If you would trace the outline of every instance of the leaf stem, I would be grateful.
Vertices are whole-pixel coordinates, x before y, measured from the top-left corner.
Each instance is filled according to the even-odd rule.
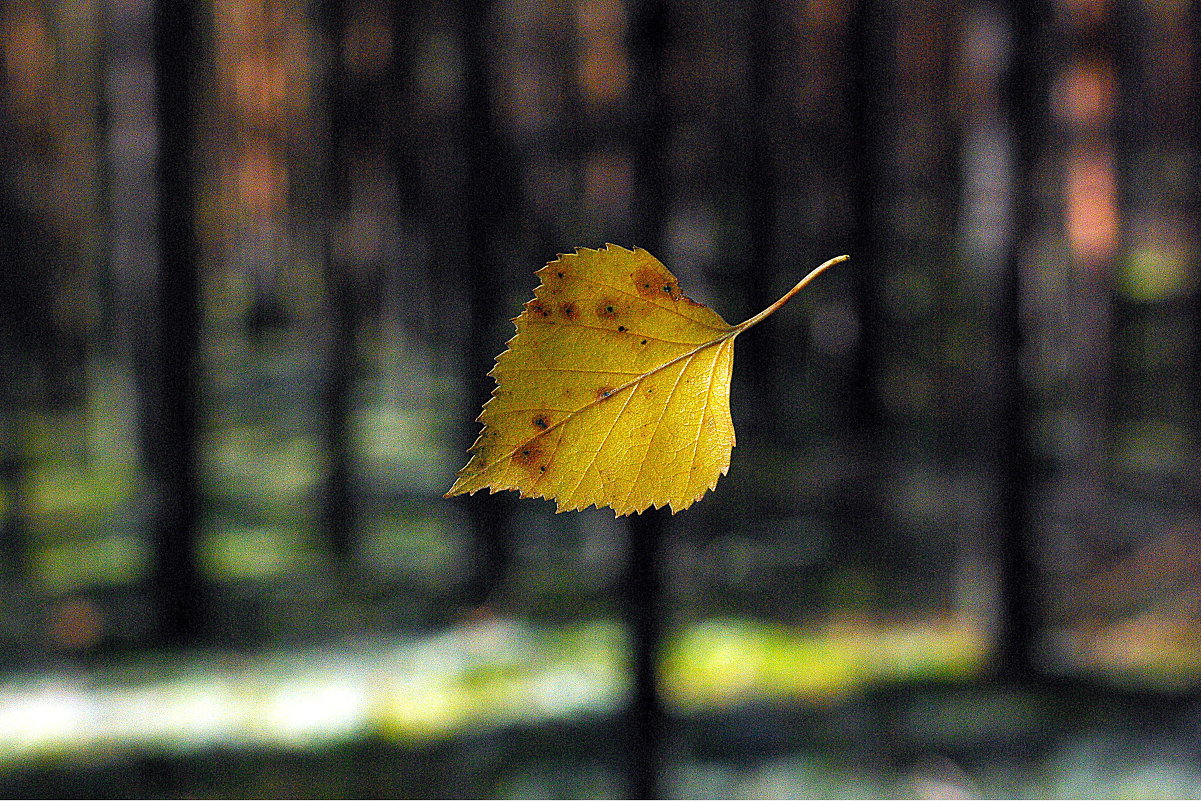
[[[828,260],[810,272],[790,290],[778,300],[762,311],[734,327],[734,333],[740,333],[757,324],[775,312],[815,278],[829,268],[850,259],[849,255],[841,255]]]

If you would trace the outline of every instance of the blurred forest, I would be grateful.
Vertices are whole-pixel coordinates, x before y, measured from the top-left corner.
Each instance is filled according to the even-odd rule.
[[[1184,0],[456,0],[295,3],[272,0],[5,0],[0,10],[0,789],[3,796],[915,796],[1027,795],[1196,797],[1201,791],[1201,509],[1198,486],[1201,378],[1201,4]],[[852,256],[739,343],[731,402],[739,443],[719,488],[686,513],[615,520],[609,510],[553,515],[553,504],[501,495],[443,500],[493,384],[485,375],[537,281],[532,272],[560,252],[607,242],[648,247],[678,276],[686,293],[738,321],[761,309],[828,256]]]

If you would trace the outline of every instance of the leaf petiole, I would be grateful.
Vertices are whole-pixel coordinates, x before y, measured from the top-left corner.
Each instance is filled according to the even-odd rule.
[[[846,261],[850,258],[849,255],[842,255],[830,259],[811,271],[781,298],[759,313],[732,328],[735,335],[757,324],[775,312],[815,278],[829,268],[833,266]]]

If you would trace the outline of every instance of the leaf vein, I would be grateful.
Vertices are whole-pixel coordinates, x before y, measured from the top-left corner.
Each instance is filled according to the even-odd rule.
[[[643,338],[663,343],[693,347],[700,343],[664,339],[653,335],[639,332],[632,329],[622,332],[607,328],[582,324],[577,322],[557,326],[562,330],[579,328]],[[541,325],[549,328],[556,324],[551,321],[536,319],[528,319],[525,323]],[[722,330],[720,329],[710,329],[706,326],[707,330]],[[655,305],[659,308],[665,308],[660,306]]]
[[[717,363],[721,355],[721,350],[726,346],[723,342],[714,358],[714,363],[709,372],[709,378],[704,407],[699,418],[699,431],[693,442],[693,447],[689,465],[689,481],[691,482],[696,470],[696,457],[699,447],[699,443],[709,409],[714,379],[717,371]]]
[[[638,376],[644,374],[636,371],[616,370],[599,370],[579,368],[565,368],[545,366],[531,367],[513,367],[498,364],[492,370],[494,376],[502,373],[531,372],[550,372],[571,373]]]
[[[603,449],[635,394],[634,392],[629,392],[623,405],[614,418],[600,444],[593,452],[588,464],[581,472],[576,484],[570,493],[565,498],[573,501],[575,494],[594,465],[598,456]],[[604,481],[602,476],[601,482],[603,489]]]
[[[654,423],[654,429],[648,442],[647,450],[640,463],[635,478],[623,502],[623,508],[627,505],[634,490],[638,485],[650,456],[650,452],[661,426],[662,421],[666,415],[683,376],[694,359],[698,351],[694,351],[687,359],[681,369],[657,419]]]
[[[612,390],[608,396],[600,397],[585,404],[578,409],[552,424],[546,431],[550,431],[574,420],[583,412],[600,403],[608,401],[615,397],[622,392],[636,386],[642,381],[653,375],[708,348],[721,345],[725,341],[734,337],[739,331],[733,329],[726,332],[710,341],[698,345],[690,351],[675,357],[641,374],[637,374],[634,378]],[[480,468],[480,472],[484,472],[505,459],[512,457],[520,447],[519,445]]]

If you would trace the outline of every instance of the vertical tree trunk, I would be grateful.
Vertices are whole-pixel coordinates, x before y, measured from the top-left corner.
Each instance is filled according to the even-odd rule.
[[[772,133],[777,115],[774,87],[775,49],[778,45],[776,0],[753,0],[745,23],[748,46],[748,94],[750,122],[747,156],[745,195],[745,214],[748,241],[747,260],[743,270],[742,289],[746,296],[744,317],[748,317],[767,307],[776,298],[772,281],[776,271],[777,241],[776,234],[777,186]],[[778,338],[771,327],[749,333],[759,342],[749,340],[741,355],[744,374],[749,376],[757,402],[752,406],[757,423],[746,428],[751,436],[771,435],[779,418],[780,396],[773,371],[776,360]]]
[[[1135,164],[1140,152],[1139,142],[1144,137],[1148,123],[1144,105],[1146,96],[1143,59],[1147,44],[1147,24],[1140,0],[1115,0],[1110,5],[1099,45],[1104,52],[1098,55],[1098,61],[1112,62],[1115,81],[1113,118],[1102,120],[1103,129],[1097,132],[1098,138],[1107,139],[1112,152],[1116,193],[1117,239],[1102,289],[1111,303],[1111,325],[1108,333],[1109,369],[1105,384],[1108,396],[1104,414],[1105,432],[1103,461],[1110,476],[1114,474],[1112,442],[1127,420],[1147,415],[1150,411],[1140,407],[1146,398],[1139,385],[1156,381],[1153,373],[1144,367],[1138,367],[1119,355],[1126,347],[1125,343],[1136,340],[1153,314],[1151,309],[1132,303],[1124,293],[1114,291],[1121,281],[1118,271],[1131,257],[1131,224],[1138,193],[1133,181]]]
[[[1010,241],[997,314],[998,369],[1000,390],[998,474],[1000,478],[1000,532],[999,623],[996,670],[1000,677],[1014,681],[1028,681],[1037,675],[1033,651],[1042,623],[1035,540],[1030,505],[1037,465],[1030,443],[1031,404],[1022,371],[1026,337],[1022,318],[1023,268],[1032,240],[1037,217],[1036,176],[1048,132],[1047,113],[1049,72],[1044,48],[1051,19],[1049,4],[1040,0],[1010,0],[1008,7],[1011,30],[1008,120],[1013,150],[1013,180]]]
[[[13,397],[0,395],[0,442],[3,448],[0,452],[0,491],[4,494],[5,506],[0,515],[0,581],[15,586],[25,578],[27,563],[27,535],[24,516],[27,464],[20,452],[24,444],[21,435],[21,416]],[[0,343],[0,347],[7,347],[9,343]]]
[[[36,306],[26,294],[34,284],[26,272],[39,263],[31,248],[34,226],[22,206],[17,180],[18,134],[12,99],[5,91],[12,80],[9,65],[0,61],[0,139],[0,169],[5,178],[0,184],[0,217],[4,235],[0,237],[0,281],[6,290],[0,300],[0,356],[10,367],[6,380],[0,387],[0,489],[6,504],[0,512],[0,581],[14,585],[25,577],[28,544],[24,513],[28,466],[22,434],[26,402],[20,387],[27,382],[29,344],[26,337],[40,335],[34,322],[25,318]]]
[[[1192,125],[1190,142],[1193,167],[1190,201],[1191,224],[1193,237],[1193,261],[1201,261],[1201,125]],[[1186,118],[1195,121],[1201,119],[1201,47],[1201,0],[1193,0],[1189,10],[1191,38],[1191,54],[1190,73],[1193,78],[1190,84],[1189,104],[1192,114]],[[1201,441],[1201,286],[1193,289],[1191,313],[1193,318],[1191,331],[1194,363],[1192,394],[1194,401],[1193,435],[1196,441]]]
[[[855,266],[849,271],[860,330],[855,353],[849,400],[855,426],[869,442],[874,442],[883,424],[879,392],[879,374],[883,357],[881,287],[885,210],[880,200],[889,196],[885,182],[887,104],[891,91],[890,77],[893,59],[891,51],[892,25],[888,4],[880,0],[859,0],[854,4],[848,26],[849,73],[847,105],[850,117],[849,166],[851,226],[849,250]]]
[[[327,211],[325,217],[324,245],[328,322],[323,384],[320,395],[322,435],[327,463],[322,495],[322,520],[331,549],[337,559],[344,563],[352,553],[356,517],[352,492],[351,401],[354,373],[357,319],[352,277],[344,255],[347,248],[339,241],[341,225],[349,211],[348,164],[354,132],[350,94],[344,51],[347,5],[340,0],[327,0],[323,9],[323,23],[329,57],[325,183]]]
[[[390,120],[399,128],[382,134],[385,151],[397,182],[397,205],[401,215],[407,218],[418,217],[421,200],[420,174],[423,155],[416,129],[418,117],[412,110],[418,102],[417,75],[419,58],[417,54],[424,21],[420,6],[400,0],[393,0],[388,18],[395,44],[387,80],[392,92],[392,99],[403,111]]]
[[[627,620],[633,645],[633,686],[627,717],[629,761],[628,790],[631,798],[662,798],[661,779],[666,720],[658,683],[658,667],[662,646],[662,626],[664,618],[661,559],[667,516],[667,509],[651,509],[629,518],[626,593]],[[665,53],[669,35],[669,8],[666,0],[642,0],[631,5],[629,49],[632,69],[630,93],[633,120],[635,243],[658,255],[663,252],[665,224],[669,210],[669,178],[666,167],[671,119],[664,84]]]
[[[322,519],[331,549],[335,557],[343,563],[351,557],[355,542],[356,516],[352,471],[353,455],[351,436],[351,397],[354,379],[356,315],[350,278],[345,267],[333,254],[333,247],[327,250],[326,279],[329,307],[329,323],[324,385],[321,391],[322,438],[325,444],[327,464],[322,501]]]
[[[462,273],[467,283],[469,315],[467,345],[470,394],[467,402],[473,417],[491,395],[495,381],[488,375],[500,342],[506,339],[507,307],[500,301],[505,295],[497,237],[516,202],[516,167],[500,136],[500,124],[493,104],[491,53],[493,3],[489,0],[464,0],[461,6],[465,87],[462,143],[467,163],[465,230]],[[472,606],[495,600],[510,570],[513,502],[511,493],[478,494],[465,500],[471,515],[476,543],[473,574],[467,587],[465,601]]]
[[[156,316],[149,377],[151,392],[147,462],[157,495],[153,531],[154,549],[152,591],[159,616],[159,634],[166,645],[188,645],[201,639],[206,617],[204,587],[197,561],[197,540],[201,501],[198,483],[197,446],[198,348],[200,328],[199,254],[194,201],[195,106],[199,97],[200,54],[199,7],[185,0],[158,0],[153,10],[153,49],[155,62],[159,135],[157,171],[158,199],[158,266],[154,301]]]

